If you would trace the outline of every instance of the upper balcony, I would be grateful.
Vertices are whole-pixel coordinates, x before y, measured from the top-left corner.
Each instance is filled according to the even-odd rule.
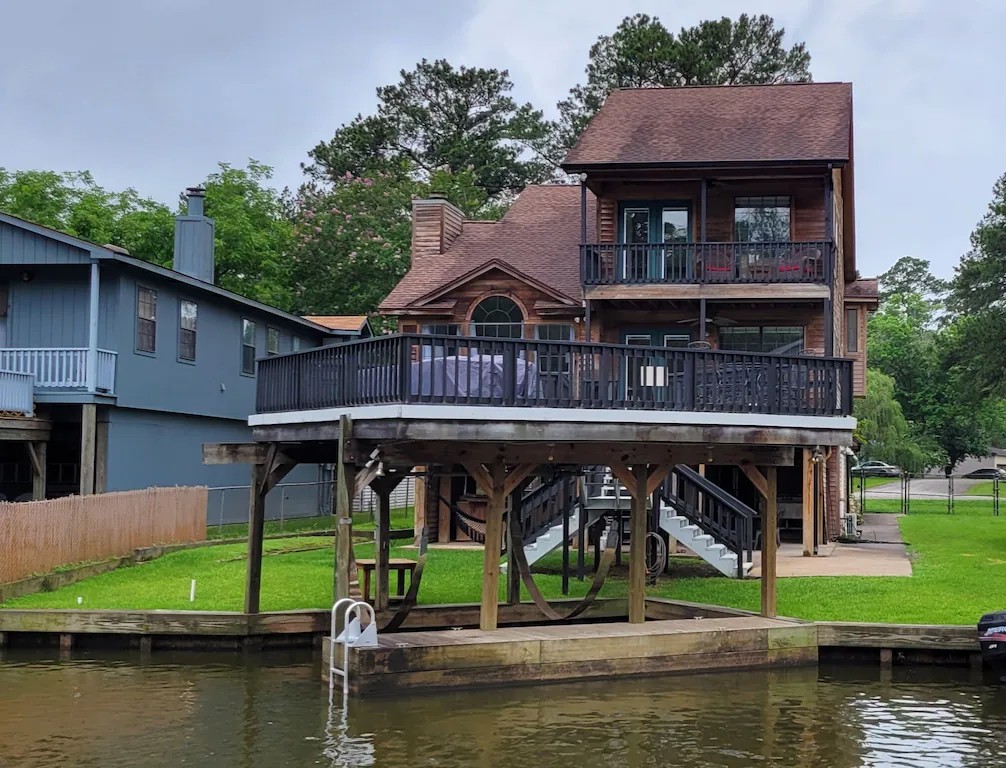
[[[34,415],[35,403],[40,401],[57,402],[69,395],[78,396],[82,394],[115,395],[116,352],[95,349],[93,364],[89,365],[89,350],[85,348],[0,348],[0,411],[18,413],[28,416]]]

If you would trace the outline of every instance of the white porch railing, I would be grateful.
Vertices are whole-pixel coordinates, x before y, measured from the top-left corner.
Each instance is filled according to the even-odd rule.
[[[34,389],[34,377],[29,373],[19,373],[10,371],[0,370],[0,412],[17,413],[30,417],[34,415],[33,393]]]
[[[0,348],[0,371],[32,375],[35,389],[79,390],[90,391],[88,379],[88,348]],[[114,394],[115,384],[116,352],[104,350],[97,350],[97,375],[94,389],[100,393]]]

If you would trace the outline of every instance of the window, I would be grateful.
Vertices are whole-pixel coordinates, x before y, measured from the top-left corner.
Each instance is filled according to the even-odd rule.
[[[300,351],[301,347],[301,339],[295,336],[291,338],[291,347],[292,351]]]
[[[179,346],[178,353],[179,359],[187,361],[194,361],[196,356],[197,312],[197,303],[187,300],[181,300],[179,316]]]
[[[570,354],[554,348],[542,348],[538,357],[538,373],[543,374],[568,374],[570,370]],[[566,324],[544,324],[536,326],[535,331],[536,338],[541,341],[570,342],[573,338],[573,326]]]
[[[720,328],[719,333],[720,343],[719,348],[723,350],[759,353],[796,354],[804,347],[804,331],[803,327],[763,326],[761,327],[740,327]]]
[[[634,202],[630,205],[622,208],[621,227],[621,242],[626,246],[623,251],[620,266],[623,278],[630,281],[659,279],[669,274],[683,277],[686,260],[683,248],[661,247],[689,242],[691,229],[690,208],[685,204],[670,204],[651,202]]]
[[[242,323],[242,346],[241,373],[253,375],[255,371],[256,345],[256,324],[252,321],[243,318]]]
[[[785,196],[775,196],[773,197],[738,197],[735,201],[735,239],[740,242],[790,242],[791,215],[790,198]]]
[[[143,287],[138,287],[137,300],[137,326],[136,349],[141,352],[152,353],[156,352],[156,304],[157,294],[155,290]]]
[[[846,334],[846,353],[859,353],[859,348],[858,319],[859,313],[857,308],[849,308],[845,310]]]
[[[473,311],[471,319],[473,335],[482,337],[503,338],[521,338],[523,330],[523,315],[518,305],[510,298],[503,296],[491,296],[478,304]]]
[[[429,359],[433,357],[443,357],[457,354],[458,348],[456,344],[445,344],[441,339],[421,346],[422,359]],[[434,335],[459,336],[461,326],[458,324],[423,324],[421,328],[421,334]]]
[[[278,329],[271,327],[267,327],[266,346],[266,351],[267,355],[275,355],[279,353],[280,333]]]

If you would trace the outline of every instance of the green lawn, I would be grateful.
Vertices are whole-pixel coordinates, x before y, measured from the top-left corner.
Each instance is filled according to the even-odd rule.
[[[965,491],[965,495],[976,496],[993,496],[994,492],[994,481],[992,480],[978,482]],[[1000,498],[1006,497],[1006,483],[1000,481],[999,486]]]
[[[868,489],[879,486],[891,484],[897,484],[900,482],[898,478],[874,477],[868,477],[864,478],[856,477],[852,477],[852,483],[853,491],[858,493],[862,484],[865,482],[865,488]]]
[[[831,577],[780,579],[778,589],[780,614],[808,619],[916,623],[973,624],[981,613],[1002,608],[1006,602],[1002,587],[1006,574],[1006,517],[992,517],[990,503],[959,502],[952,517],[936,502],[913,502],[913,514],[899,520],[915,564],[913,578]],[[107,573],[50,593],[36,594],[11,601],[3,607],[36,608],[75,608],[78,594],[87,608],[240,610],[244,583],[244,544],[228,544],[170,554],[154,561]],[[262,610],[330,607],[331,602],[332,544],[330,537],[305,537],[267,541],[263,569]],[[757,610],[759,601],[760,582],[731,580],[715,575],[695,560],[675,558],[672,575],[663,577],[649,591],[651,595]],[[481,581],[482,552],[475,550],[435,550],[430,551],[420,594],[420,603],[478,602]],[[554,554],[542,561],[536,579],[546,596],[560,595],[559,554]],[[600,595],[621,597],[628,591],[624,571],[610,577]],[[394,547],[392,556],[415,557],[415,550],[406,546]],[[571,594],[584,595],[589,583],[571,580]],[[372,543],[357,544],[358,557],[374,556]],[[189,582],[197,578],[196,602],[188,602]],[[897,500],[882,502],[897,507]]]

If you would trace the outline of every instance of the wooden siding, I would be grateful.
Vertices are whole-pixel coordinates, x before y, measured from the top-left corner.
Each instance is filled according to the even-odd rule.
[[[412,253],[413,257],[443,253],[461,233],[464,219],[462,212],[446,200],[434,199],[413,200],[412,231]]]
[[[89,262],[90,254],[86,251],[0,221],[0,264],[25,265],[83,264]]]
[[[849,352],[845,347],[845,336],[843,332],[843,354],[853,360],[853,394],[858,397],[866,395],[866,349],[867,339],[866,328],[867,314],[864,304],[852,302],[845,302],[844,309],[856,309],[856,320],[857,352]],[[842,327],[845,332],[845,314],[843,311]]]
[[[820,179],[711,181],[707,190],[707,242],[726,242],[734,240],[734,206],[736,197],[786,195],[792,198],[792,214],[791,239],[795,241],[815,241],[823,239],[825,232],[824,209],[824,178]],[[618,202],[634,200],[672,201],[690,204],[692,211],[692,239],[698,241],[701,237],[701,184],[697,181],[650,183],[612,182],[605,184],[599,197],[598,214],[599,243],[616,242],[618,229],[617,214]]]
[[[566,323],[572,322],[572,318],[582,316],[582,307],[570,307],[568,312],[558,316],[551,314],[541,314],[535,309],[536,301],[555,302],[553,297],[498,269],[493,269],[460,286],[449,294],[448,298],[456,302],[450,312],[436,316],[422,315],[402,316],[398,325],[402,331],[416,331],[425,323],[456,323],[462,325],[462,331],[467,334],[467,326],[475,306],[482,300],[491,296],[506,296],[514,300],[521,308],[524,314],[524,322],[532,324],[557,322]],[[576,333],[582,333],[578,326]]]

